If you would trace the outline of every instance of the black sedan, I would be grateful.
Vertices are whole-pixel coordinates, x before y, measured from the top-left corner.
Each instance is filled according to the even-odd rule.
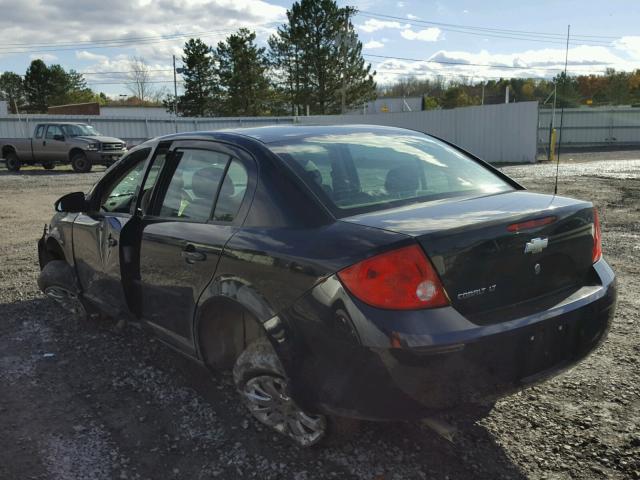
[[[140,322],[171,346],[212,368],[231,369],[240,394],[255,418],[292,438],[300,445],[313,445],[339,426],[341,419],[414,420],[457,409],[487,412],[495,399],[562,371],[590,353],[604,339],[616,305],[615,275],[603,258],[598,214],[590,202],[529,192],[502,173],[461,149],[427,135],[402,129],[367,126],[303,127],[295,126],[177,134],[151,140],[130,151],[87,193],[70,193],[56,202],[56,213],[39,244],[41,290],[78,314],[101,313],[122,321]]]

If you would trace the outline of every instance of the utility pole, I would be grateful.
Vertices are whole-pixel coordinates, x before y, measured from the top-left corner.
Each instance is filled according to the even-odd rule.
[[[485,93],[485,83],[483,80],[482,85],[481,103],[481,105],[484,105]]]
[[[345,8],[345,21],[344,30],[341,41],[343,52],[343,68],[342,77],[341,100],[341,113],[344,115],[346,112],[346,69],[348,57],[347,52],[347,45],[349,29],[349,12],[348,8]]]
[[[178,114],[178,109],[177,92],[177,88],[176,67],[176,60],[175,55],[172,55],[173,63],[173,70],[174,92],[174,114],[177,118]]]
[[[505,95],[505,103],[508,104],[509,102],[509,85],[506,86]]]

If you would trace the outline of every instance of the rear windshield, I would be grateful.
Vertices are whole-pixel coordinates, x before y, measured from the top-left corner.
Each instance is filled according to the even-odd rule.
[[[429,136],[420,134],[355,132],[351,133],[312,135],[273,143],[268,146],[292,167],[304,181],[338,217],[412,203],[451,197],[495,193],[514,189],[511,185],[482,165],[453,148]]]

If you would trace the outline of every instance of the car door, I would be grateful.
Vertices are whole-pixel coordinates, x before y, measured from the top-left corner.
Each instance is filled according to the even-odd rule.
[[[151,148],[145,148],[131,153],[101,181],[95,187],[89,199],[90,211],[80,213],[74,221],[73,234],[74,254],[78,279],[85,297],[96,304],[104,311],[115,317],[125,314],[128,310],[121,282],[119,241],[123,230],[133,217],[132,212],[147,163]]]
[[[140,280],[138,285],[141,302],[141,315],[144,321],[168,342],[191,354],[194,350],[192,325],[198,298],[213,277],[223,248],[240,224],[247,212],[246,191],[253,188],[249,180],[254,178],[254,160],[238,154],[235,149],[214,142],[200,141],[178,141],[172,145],[163,173],[154,192],[148,211],[143,213],[139,240],[138,271]]]
[[[60,125],[54,125],[48,125],[46,131],[45,136],[40,143],[38,156],[36,154],[36,159],[42,162],[56,162],[60,163],[65,162],[68,158],[68,149],[64,135],[64,133]]]

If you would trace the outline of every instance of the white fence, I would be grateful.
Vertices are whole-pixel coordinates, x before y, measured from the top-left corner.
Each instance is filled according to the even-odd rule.
[[[104,135],[116,137],[127,141],[128,145],[136,145],[147,139],[178,132],[209,131],[223,129],[285,124],[294,124],[294,117],[248,117],[226,118],[142,118],[63,115],[22,115],[19,120],[18,115],[10,115],[6,117],[0,117],[0,138],[31,136],[37,123],[46,122],[79,122],[92,125]]]
[[[595,108],[587,108],[565,109],[562,124],[562,145],[569,147],[624,146],[640,145],[640,108],[628,107],[599,107]],[[552,111],[548,109],[541,109],[539,115],[539,143],[543,146],[547,146],[549,139],[549,129],[552,118]],[[561,109],[556,109],[555,118],[555,128],[559,129],[560,125]]]
[[[295,117],[192,118],[145,118],[53,115],[24,115],[20,121],[15,114],[0,119],[0,137],[25,137],[31,135],[36,123],[48,121],[72,121],[88,123],[96,127],[101,133],[126,140],[129,145],[134,145],[146,139],[177,132],[199,131],[281,124],[372,124],[402,127],[433,134],[457,145],[490,162],[534,162],[536,157],[536,140],[538,121],[537,102],[506,104],[462,108],[451,110],[387,113],[366,115],[346,115]]]
[[[485,160],[494,163],[523,163],[536,161],[538,120],[538,102],[522,102],[517,103],[467,107],[448,110],[437,110],[413,112],[386,113],[371,115],[351,115],[299,117],[298,122],[306,124],[372,124],[402,127],[435,135],[459,146]]]

